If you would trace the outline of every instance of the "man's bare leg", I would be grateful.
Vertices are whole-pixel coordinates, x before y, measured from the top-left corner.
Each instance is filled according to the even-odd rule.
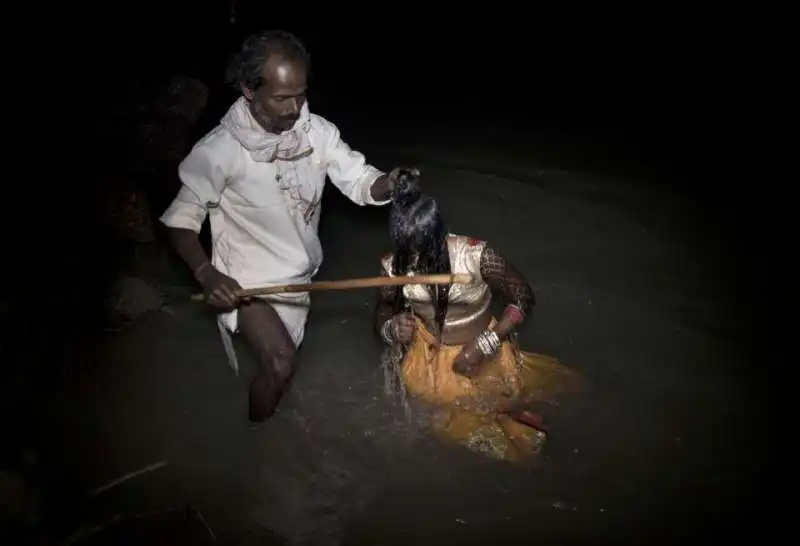
[[[272,416],[295,370],[296,356],[296,348],[291,337],[279,316],[269,303],[259,300],[241,304],[238,313],[239,329],[246,342],[255,353],[258,363],[258,372],[250,387],[249,418],[251,422],[262,422]]]

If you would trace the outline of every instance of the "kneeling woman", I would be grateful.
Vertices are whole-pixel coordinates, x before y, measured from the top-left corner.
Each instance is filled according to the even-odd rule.
[[[540,417],[528,410],[537,402],[554,402],[555,397],[581,384],[579,375],[548,357],[519,351],[514,332],[524,321],[534,303],[531,287],[523,276],[486,242],[448,233],[435,200],[418,192],[418,171],[406,171],[399,179],[390,216],[390,233],[394,251],[382,259],[382,274],[387,276],[425,274],[472,274],[474,284],[428,286],[422,285],[390,286],[380,289],[376,329],[388,348],[390,374],[394,374],[394,388],[434,410],[433,427],[446,438],[489,457],[512,462],[524,462],[540,452],[546,437]],[[501,299],[506,307],[499,321],[492,316],[490,305],[493,297]]]

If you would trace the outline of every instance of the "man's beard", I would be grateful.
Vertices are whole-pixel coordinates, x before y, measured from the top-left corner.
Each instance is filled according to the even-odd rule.
[[[260,105],[257,101],[250,101],[250,110],[254,117],[265,130],[276,134],[291,129],[295,123],[299,118],[299,116],[271,118],[265,113]]]
[[[279,120],[276,124],[276,128],[283,130],[287,130],[291,128],[295,124],[299,117],[295,116],[293,117],[279,118]]]

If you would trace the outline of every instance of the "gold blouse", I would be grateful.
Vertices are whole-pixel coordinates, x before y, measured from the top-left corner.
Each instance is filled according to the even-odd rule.
[[[448,310],[445,320],[445,328],[463,326],[484,316],[491,302],[491,293],[488,286],[482,279],[480,269],[480,259],[487,242],[473,239],[449,233],[447,242],[452,274],[471,274],[475,282],[471,284],[451,284],[448,295]],[[404,285],[403,290],[405,298],[411,305],[414,312],[427,322],[433,323],[435,313],[430,291],[426,285]],[[382,266],[388,275],[392,277],[392,253],[382,258]]]

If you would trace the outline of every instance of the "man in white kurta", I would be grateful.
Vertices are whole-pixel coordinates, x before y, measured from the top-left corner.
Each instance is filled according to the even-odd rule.
[[[309,282],[322,264],[323,254],[318,235],[321,199],[327,176],[345,196],[360,206],[389,204],[394,178],[367,164],[364,155],[348,147],[333,123],[311,112],[305,97],[308,58],[302,45],[292,35],[278,31],[254,35],[245,42],[237,61],[237,81],[243,95],[230,108],[219,124],[198,142],[178,168],[183,187],[160,219],[169,228],[175,247],[204,288],[208,301],[218,309],[226,348],[233,355],[227,332],[240,333],[257,354],[261,370],[251,386],[250,420],[259,422],[271,415],[294,369],[296,352],[304,337],[310,302],[309,293],[284,295],[277,300],[242,302],[234,297],[234,289]],[[213,245],[210,260],[196,238],[207,215],[209,219]]]
[[[328,176],[333,184],[357,205],[383,205],[389,201],[374,201],[370,192],[372,185],[383,173],[365,162],[363,154],[353,150],[343,141],[336,126],[322,117],[311,113],[306,102],[293,129],[279,138],[269,138],[250,113],[244,98],[240,98],[231,108],[218,126],[197,143],[189,155],[179,166],[179,175],[183,185],[178,195],[160,219],[167,227],[188,229],[198,233],[208,213],[212,237],[212,266],[236,280],[244,288],[309,282],[322,263],[323,253],[318,235],[322,192]],[[280,295],[288,303],[273,305],[297,346],[303,339],[309,301],[309,293]],[[237,331],[237,310],[219,316],[231,333]],[[295,160],[271,159],[276,146],[285,145]]]

